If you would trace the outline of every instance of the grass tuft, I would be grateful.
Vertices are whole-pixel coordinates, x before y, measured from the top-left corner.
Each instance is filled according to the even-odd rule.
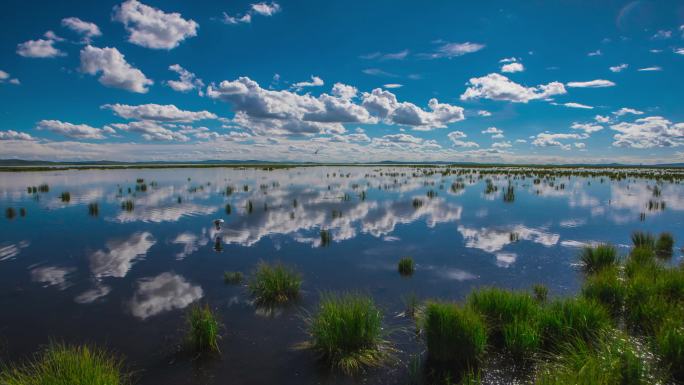
[[[626,287],[623,281],[620,277],[620,270],[616,267],[610,267],[602,270],[586,278],[582,288],[582,294],[585,298],[596,301],[602,305],[614,316],[618,316],[621,314],[626,295]]]
[[[637,231],[632,234],[631,238],[633,244],[635,248],[644,247],[652,249],[655,249],[655,239],[653,235],[645,232]]]
[[[579,338],[585,340],[590,340],[598,332],[608,329],[611,325],[611,320],[609,314],[604,307],[595,301],[579,297],[580,298],[572,298],[560,299],[553,302],[544,310],[540,319],[542,336],[544,342],[547,347],[557,347],[575,338]]]
[[[302,281],[301,275],[292,268],[280,263],[274,263],[260,262],[257,267],[248,285],[249,290],[255,299],[256,303],[264,305],[279,304],[287,302],[298,297]]]
[[[655,244],[655,251],[657,256],[664,259],[668,259],[672,257],[673,253],[674,245],[674,239],[671,233],[664,232],[660,234]]]
[[[616,248],[613,245],[602,244],[594,247],[588,246],[583,249],[580,255],[580,259],[584,271],[591,274],[608,267],[615,266],[618,261],[618,256]]]
[[[545,285],[541,284],[536,284],[534,285],[533,286],[533,294],[536,301],[540,303],[544,303],[547,301],[548,295],[548,289]]]
[[[243,273],[239,271],[228,271],[224,272],[224,282],[228,284],[240,284],[243,280]]]
[[[410,257],[404,257],[399,260],[398,265],[398,272],[403,276],[409,276],[413,274],[415,270],[415,264],[412,258]]]
[[[487,334],[485,321],[482,316],[469,307],[460,307],[456,304],[435,302],[431,302],[426,305],[422,326],[426,341],[429,358],[434,362],[456,364],[464,368],[478,366],[483,356],[487,343]]]
[[[323,294],[318,307],[317,313],[308,320],[311,339],[306,346],[318,352],[333,368],[338,369],[347,374],[354,374],[367,367],[376,367],[382,365],[389,356],[390,352],[388,343],[383,339],[382,318],[381,314],[371,298],[365,295],[353,294],[336,295],[332,294]]]
[[[218,341],[219,337],[219,330],[220,326],[216,316],[208,305],[193,305],[190,309],[187,316],[188,331],[187,338],[190,345],[195,351],[202,352],[219,352]]]
[[[52,343],[45,350],[41,352],[30,362],[22,366],[7,369],[0,372],[0,384],[7,385],[118,385],[129,384],[128,375],[122,372],[122,363],[119,359],[111,357],[107,352],[96,348],[85,346],[74,346]]]

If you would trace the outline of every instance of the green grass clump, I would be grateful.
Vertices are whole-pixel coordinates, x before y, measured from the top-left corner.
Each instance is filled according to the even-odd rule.
[[[661,383],[661,377],[658,372],[636,344],[626,336],[620,333],[601,333],[595,341],[588,341],[581,339],[576,339],[564,344],[559,354],[546,364],[538,371],[534,385],[645,385]]]
[[[190,309],[187,316],[188,331],[187,338],[190,345],[195,351],[202,352],[219,352],[218,341],[219,337],[219,330],[220,326],[216,316],[208,305],[193,305]]]
[[[605,308],[595,301],[579,297],[580,298],[570,298],[560,299],[550,303],[548,307],[544,309],[540,321],[541,326],[542,338],[546,346],[550,348],[556,347],[575,338],[589,340],[598,332],[608,329],[611,325],[610,315]]]
[[[224,282],[230,284],[240,284],[243,280],[243,273],[239,271],[228,271],[224,272]]]
[[[649,233],[637,231],[632,234],[631,238],[633,244],[635,248],[642,247],[650,248],[651,249],[655,249],[655,239],[653,235]]]
[[[62,192],[60,196],[61,201],[64,203],[69,203],[71,199],[71,196],[69,192]]]
[[[684,327],[681,316],[679,318],[669,319],[661,326],[655,337],[656,347],[656,351],[660,356],[668,371],[673,378],[679,381],[684,381]]]
[[[602,244],[594,247],[587,246],[582,251],[580,255],[580,259],[584,271],[588,273],[596,273],[602,269],[616,265],[618,261],[618,256],[616,248],[613,245]]]
[[[548,295],[548,289],[545,285],[541,284],[535,284],[533,287],[533,293],[534,297],[537,302],[544,303],[547,301]]]
[[[539,317],[541,309],[539,302],[527,293],[509,291],[496,288],[486,288],[472,292],[467,300],[468,305],[483,316],[487,325],[491,343],[498,347],[504,348],[508,352],[516,359],[525,359],[530,357],[539,346],[541,341],[539,326]]]
[[[128,375],[122,372],[122,362],[99,349],[86,346],[71,346],[53,343],[36,356],[34,360],[20,367],[9,368],[0,372],[0,384],[7,385],[118,385],[129,384]]]
[[[632,278],[635,274],[648,270],[658,269],[659,265],[656,260],[654,251],[652,249],[645,247],[634,247],[631,251],[625,264],[625,271],[628,278]]]
[[[302,283],[301,275],[292,268],[279,263],[272,263],[260,262],[248,284],[248,288],[255,300],[259,304],[278,304],[287,302],[297,297]]]
[[[666,233],[661,233],[657,240],[655,244],[655,251],[657,256],[661,258],[668,259],[672,257],[673,253],[674,244],[674,240],[673,236],[669,233],[665,232]]]
[[[425,336],[429,358],[436,362],[457,364],[464,368],[478,366],[483,356],[487,343],[487,333],[485,321],[482,316],[469,307],[460,307],[456,304],[433,302],[427,304],[423,318],[422,328]]]
[[[585,298],[596,301],[604,306],[613,316],[621,315],[626,295],[626,287],[620,276],[620,270],[616,267],[610,267],[602,270],[586,278],[582,288],[582,294]]]
[[[315,351],[334,368],[338,369],[347,374],[353,374],[366,367],[380,366],[389,355],[389,345],[383,338],[382,315],[370,297],[357,294],[346,294],[342,295],[324,294],[321,299],[316,314],[308,320],[311,339],[306,345]]]
[[[399,260],[398,265],[398,271],[401,275],[406,276],[412,275],[414,273],[415,269],[415,264],[412,258],[410,257],[404,257]]]
[[[94,202],[88,204],[88,211],[90,216],[98,216],[99,212],[99,207],[98,203]]]

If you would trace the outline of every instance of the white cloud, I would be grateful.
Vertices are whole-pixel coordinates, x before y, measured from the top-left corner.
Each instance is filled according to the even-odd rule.
[[[107,128],[100,129],[84,124],[74,124],[57,120],[42,120],[37,123],[36,129],[41,130],[47,130],[68,137],[78,139],[104,139],[105,137],[104,133],[113,133],[113,129]]]
[[[130,310],[133,315],[141,319],[145,319],[163,312],[170,311],[176,309],[183,309],[203,296],[203,291],[201,287],[190,283],[182,276],[167,272],[154,277],[148,278],[144,278],[138,281],[136,291],[130,303]]]
[[[460,121],[464,119],[463,108],[449,104],[439,103],[437,99],[430,99],[428,106],[431,111],[424,110],[412,103],[408,102],[399,102],[394,94],[389,91],[376,88],[370,93],[363,93],[362,100],[362,106],[366,108],[370,113],[389,123],[412,126],[417,130],[430,130],[436,128],[444,128],[447,124]]]
[[[668,39],[672,37],[672,31],[668,30],[660,30],[652,36],[652,39],[659,39],[663,40],[664,39]]]
[[[532,145],[539,147],[553,147],[557,146],[564,150],[568,150],[572,147],[568,144],[564,144],[559,141],[561,140],[568,139],[572,139],[579,140],[588,138],[588,134],[571,134],[557,133],[543,132],[545,133],[540,133],[535,136]]]
[[[11,78],[10,74],[2,70],[0,70],[0,84],[7,82],[11,84],[15,84],[16,85],[20,84],[20,81],[16,78]]]
[[[613,112],[614,115],[619,116],[623,116],[628,114],[641,115],[643,114],[643,112],[635,109],[623,107],[623,108]]]
[[[314,87],[323,86],[324,82],[320,77],[312,75],[311,77],[311,81],[305,81],[294,83],[292,86],[293,89],[300,90],[303,88],[308,87]]]
[[[611,118],[608,116],[596,115],[594,118],[595,121],[599,123],[606,123],[610,122]]]
[[[586,148],[586,144],[581,142],[578,142],[574,143],[575,148],[581,149],[585,149]]]
[[[512,147],[512,145],[510,141],[505,141],[507,142],[496,142],[491,145],[491,147],[496,148],[508,148]]]
[[[638,69],[639,72],[653,72],[662,71],[662,67],[658,66],[650,66],[652,67],[647,67]]]
[[[555,95],[565,94],[567,92],[563,84],[559,82],[552,82],[547,84],[534,87],[526,87],[512,81],[500,74],[493,73],[479,78],[471,78],[468,83],[469,87],[465,91],[460,97],[461,100],[467,100],[483,98],[494,100],[501,100],[522,103],[526,103],[531,100],[545,99]]]
[[[684,145],[684,123],[673,123],[663,117],[657,116],[638,119],[631,123],[625,122],[615,124],[610,126],[611,129],[620,132],[614,135],[614,139],[613,146],[620,147],[643,148],[666,147],[675,147]]]
[[[600,56],[602,55],[602,51],[599,49],[595,51],[593,51],[588,53],[587,56],[591,56],[589,57],[596,56]]]
[[[615,86],[615,83],[611,81],[602,79],[598,79],[594,80],[581,82],[569,82],[566,84],[568,87],[579,88],[597,88],[610,87]]]
[[[524,67],[522,63],[514,62],[513,63],[505,64],[501,67],[501,72],[506,73],[511,73],[520,72],[524,71]]]
[[[143,120],[152,120],[166,122],[191,122],[199,120],[213,119],[217,119],[216,115],[206,110],[200,111],[190,111],[182,110],[171,104],[167,105],[151,104],[137,105],[135,106],[116,103],[118,104],[107,104],[102,106],[102,108],[109,109],[121,117],[126,119]]]
[[[495,127],[488,127],[488,128],[480,132],[483,134],[494,135],[491,137],[503,137],[504,131]]]
[[[436,49],[434,53],[429,54],[425,55],[430,58],[449,58],[462,56],[467,54],[476,52],[482,50],[486,46],[483,44],[467,42],[463,43],[445,43],[441,45]]]
[[[0,131],[0,140],[15,140],[30,141],[35,139],[29,134],[24,132],[19,132],[12,130],[8,130],[6,131]]]
[[[403,85],[402,84],[394,83],[387,83],[389,84],[384,84],[383,87],[389,89],[394,89],[403,87]]]
[[[478,148],[479,146],[478,144],[472,141],[466,141],[460,140],[468,136],[466,134],[460,131],[454,131],[447,134],[448,139],[451,140],[453,147],[470,148]]]
[[[478,110],[477,112],[478,116],[487,117],[492,115],[489,111],[483,110]]]
[[[76,17],[63,18],[61,22],[62,26],[66,27],[79,34],[83,36],[83,41],[88,43],[95,37],[101,36],[102,34],[98,26],[91,22],[87,22],[80,19]]]
[[[179,141],[183,142],[191,140],[190,138],[184,134],[170,129],[156,122],[144,120],[145,121],[137,121],[126,123],[119,123],[111,124],[111,126],[119,130],[129,132],[140,133],[145,140],[154,141]]]
[[[45,35],[47,39],[30,40],[17,45],[17,54],[24,57],[35,58],[53,58],[66,55],[65,53],[54,47],[55,42],[59,39],[52,31],[48,31]]]
[[[202,80],[196,77],[196,75],[177,64],[169,66],[169,70],[175,72],[179,75],[179,80],[172,80],[166,81],[166,84],[175,91],[182,92],[187,92],[192,90],[197,89],[200,96],[204,96],[203,90],[204,84]]]
[[[681,55],[684,55],[684,48],[676,48],[675,50],[674,48],[674,53]]]
[[[338,82],[333,85],[332,91],[332,95],[346,100],[350,100],[356,97],[358,92],[357,88],[350,85],[343,84]]]
[[[569,102],[567,103],[563,103],[562,105],[569,108],[588,109],[592,109],[595,107],[587,105],[574,102]]]
[[[251,23],[253,15],[272,16],[279,12],[280,12],[281,8],[279,4],[274,2],[269,3],[263,2],[252,4],[251,5],[247,12],[241,15],[231,16],[224,12],[222,20],[225,24],[230,24]]]
[[[623,71],[623,70],[628,68],[628,64],[623,64],[625,63],[614,66],[609,67],[609,70],[612,72],[617,73]]]
[[[125,60],[125,56],[119,52],[116,48],[99,48],[88,45],[82,49],[80,55],[81,71],[91,75],[96,75],[101,72],[99,79],[100,83],[108,87],[119,88],[138,93],[144,93],[148,92],[148,86],[152,85],[154,82],[146,77],[143,72],[138,69],[133,67]]]
[[[499,60],[499,63],[510,63],[518,61],[516,60],[518,59],[514,57],[510,57],[508,58],[504,58]]]
[[[587,123],[582,123],[574,122],[571,126],[572,129],[580,130],[586,132],[584,133],[590,134],[599,131],[603,129],[603,126]]]
[[[123,23],[126,30],[129,34],[128,41],[134,44],[153,49],[164,49],[169,50],[175,48],[185,39],[196,36],[199,25],[194,20],[186,20],[178,13],[166,13],[160,10],[141,3],[136,0],[128,0],[114,8],[113,20]]]
[[[132,267],[136,260],[143,259],[151,247],[155,245],[156,241],[150,232],[137,232],[125,239],[115,239],[107,241],[106,246],[106,250],[101,249],[94,252],[89,256],[89,261],[90,269],[93,275],[98,278],[109,277],[115,277],[120,278],[125,277]]]

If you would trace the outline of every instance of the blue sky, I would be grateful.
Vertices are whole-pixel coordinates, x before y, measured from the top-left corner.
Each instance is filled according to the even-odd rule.
[[[237,159],[324,161],[434,160],[498,162],[624,162],[643,163],[684,162],[684,1],[486,1],[465,3],[453,1],[285,1],[267,2],[163,1],[159,0],[36,2],[8,0],[0,19],[3,29],[0,40],[0,158],[60,160],[172,160]]]

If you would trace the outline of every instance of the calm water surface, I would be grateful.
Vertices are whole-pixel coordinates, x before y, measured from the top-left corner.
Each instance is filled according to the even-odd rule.
[[[576,293],[581,277],[575,264],[579,247],[596,242],[611,242],[626,249],[632,230],[671,231],[680,246],[684,235],[684,185],[664,182],[654,192],[655,180],[629,178],[620,182],[598,177],[558,177],[553,180],[509,179],[504,175],[422,175],[417,169],[397,167],[314,167],[271,170],[215,168],[191,169],[53,171],[0,174],[0,296],[0,355],[6,363],[26,358],[50,340],[96,343],[124,356],[140,384],[257,384],[349,383],[353,380],[328,373],[310,352],[293,349],[307,337],[302,316],[314,309],[322,291],[357,291],[370,294],[384,311],[385,323],[404,363],[368,373],[359,383],[405,383],[407,356],[422,350],[411,330],[411,321],[402,316],[405,296],[461,300],[474,287],[489,285],[525,289],[538,282],[547,285],[554,296]],[[251,271],[259,260],[280,261],[296,266],[304,278],[302,298],[294,305],[270,311],[254,307],[244,287],[223,284],[223,271]],[[208,303],[218,311],[224,326],[220,358],[199,360],[178,351],[183,338],[185,308],[196,302]],[[395,266],[401,256],[412,256],[418,267],[412,278],[401,278]],[[502,195],[510,182],[516,192],[514,202],[505,202]],[[329,229],[334,242],[321,247],[320,230]],[[27,193],[27,187],[49,184],[49,192]],[[98,202],[98,216],[89,215],[88,204]],[[132,211],[122,210],[123,200],[135,203]],[[5,215],[8,207],[16,209],[14,219]],[[497,191],[486,193],[488,178]],[[225,220],[219,230],[212,224],[215,219]],[[61,200],[62,192],[70,192],[69,203]],[[681,252],[677,249],[673,263],[681,261]],[[665,202],[665,208],[653,207],[653,202]],[[142,178],[147,191],[139,191]]]

